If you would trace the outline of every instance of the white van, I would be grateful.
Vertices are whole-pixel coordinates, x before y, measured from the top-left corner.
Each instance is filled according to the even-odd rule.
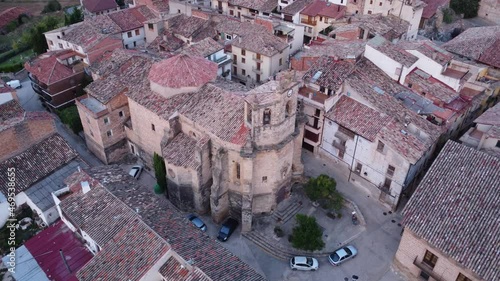
[[[6,84],[12,88],[16,89],[21,88],[22,88],[22,85],[19,80],[12,80],[6,83]]]

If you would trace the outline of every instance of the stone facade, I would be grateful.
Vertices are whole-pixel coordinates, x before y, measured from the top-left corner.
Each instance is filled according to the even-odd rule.
[[[438,280],[447,281],[466,280],[479,281],[484,279],[477,277],[473,272],[463,267],[456,261],[445,255],[440,251],[416,235],[408,229],[405,229],[397,252],[394,261],[395,266],[405,274],[408,278],[408,280],[420,280],[421,272],[430,276],[429,280]],[[431,266],[432,262],[425,262],[424,259],[427,251],[437,257],[434,267]],[[459,275],[460,274],[470,279],[458,279]]]

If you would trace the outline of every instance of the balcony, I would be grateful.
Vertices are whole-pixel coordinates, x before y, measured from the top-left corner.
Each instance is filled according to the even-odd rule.
[[[314,146],[316,146],[320,144],[320,139],[319,134],[320,133],[316,134],[307,130],[304,133],[304,141]]]
[[[256,73],[257,74],[262,74],[262,69],[259,68],[258,70],[256,67],[252,67],[252,71]]]
[[[331,98],[329,96],[319,91],[306,87],[301,87],[299,90],[299,94],[304,97],[319,103],[322,105],[324,105],[325,101],[329,98]]]
[[[413,264],[423,271],[435,280],[438,281],[443,281],[443,279],[433,271],[433,268],[421,261],[418,261],[418,257],[415,257]]]
[[[332,144],[332,146],[342,151],[345,151],[346,149],[345,143],[343,142],[339,142],[341,141],[334,140]]]
[[[320,126],[316,126],[316,127],[311,125],[308,123],[305,124],[305,129],[315,134],[320,134],[321,132],[321,128]]]
[[[263,62],[262,56],[259,56],[253,55],[252,58],[254,61],[261,63]]]
[[[214,60],[214,62],[218,64],[219,65],[225,64],[226,63],[230,60],[228,55],[224,54],[226,55],[224,55],[221,57]]]
[[[301,21],[302,24],[308,24],[306,25],[316,26],[317,22],[317,21],[312,19],[308,19],[302,18]]]

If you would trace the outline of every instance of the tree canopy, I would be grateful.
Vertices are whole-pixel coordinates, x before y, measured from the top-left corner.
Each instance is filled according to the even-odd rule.
[[[458,14],[464,14],[464,18],[472,18],[477,16],[479,8],[479,1],[481,0],[451,0],[450,3],[450,8],[451,8]]]

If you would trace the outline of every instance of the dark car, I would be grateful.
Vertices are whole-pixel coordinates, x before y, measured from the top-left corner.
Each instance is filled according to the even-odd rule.
[[[239,223],[235,219],[231,218],[228,218],[222,225],[219,231],[217,238],[219,241],[224,242],[228,239],[237,227]]]
[[[204,232],[208,229],[207,228],[204,222],[199,218],[195,215],[194,214],[190,214],[188,217],[188,219],[192,222],[194,226],[198,228],[202,231]]]

